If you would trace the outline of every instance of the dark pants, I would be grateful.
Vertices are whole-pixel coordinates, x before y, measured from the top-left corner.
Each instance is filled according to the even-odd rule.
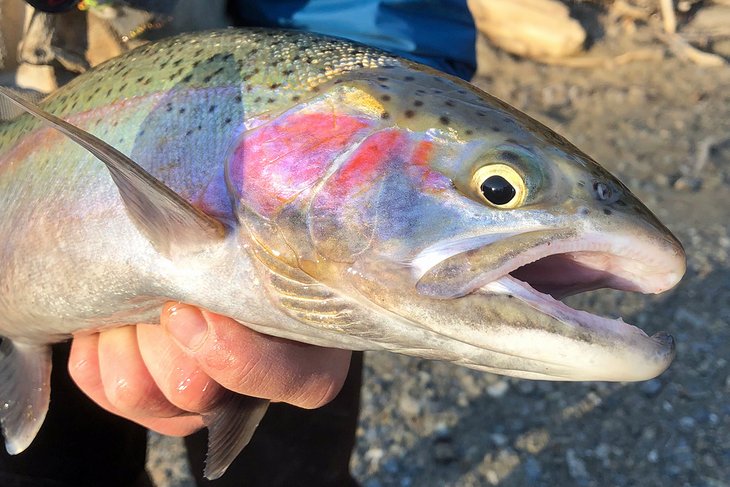
[[[0,487],[147,487],[152,485],[144,469],[146,453],[146,429],[104,411],[79,391],[68,375],[67,365],[69,346],[65,344],[54,347],[51,402],[49,413],[37,437],[26,451],[14,456],[9,455],[0,446]],[[206,448],[206,432],[202,431],[186,439],[193,471],[200,485],[213,485],[217,487],[296,486],[357,486],[350,476],[348,466],[356,429],[363,354],[356,352],[343,391],[331,404],[317,410],[309,411],[281,404],[272,405],[251,442],[222,478],[213,482],[201,480]]]

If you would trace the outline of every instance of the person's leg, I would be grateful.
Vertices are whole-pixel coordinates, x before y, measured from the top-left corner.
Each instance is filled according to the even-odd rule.
[[[276,487],[280,486],[357,487],[358,483],[351,477],[349,470],[350,457],[354,446],[358,417],[362,376],[363,352],[354,352],[348,376],[341,392],[332,402],[317,410],[306,410],[280,403],[272,404],[250,443],[222,477],[214,482],[203,479],[204,462],[207,449],[207,431],[202,431],[185,438],[192,472],[200,486],[231,487]]]
[[[49,413],[38,435],[27,450],[15,456],[10,455],[0,446],[0,487],[152,487],[145,471],[147,433],[146,429],[109,413],[97,406],[76,387],[67,372],[69,344],[54,346],[51,399]]]

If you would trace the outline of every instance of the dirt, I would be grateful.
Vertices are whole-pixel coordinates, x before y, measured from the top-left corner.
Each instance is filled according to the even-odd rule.
[[[653,381],[627,384],[538,382],[504,378],[449,365],[382,353],[368,353],[358,444],[352,467],[365,487],[393,486],[560,485],[602,486],[730,486],[730,270],[730,232],[727,225],[730,214],[730,68],[704,68],[663,55],[664,48],[649,27],[640,28],[628,36],[618,28],[597,40],[590,53],[608,59],[623,52],[646,50],[654,53],[646,61],[588,69],[548,66],[514,58],[487,48],[482,50],[476,84],[560,132],[625,182],[683,242],[688,256],[688,272],[678,288],[657,297],[598,290],[573,300],[570,304],[605,315],[620,316],[650,333],[667,330],[677,339],[678,355],[670,369]]]

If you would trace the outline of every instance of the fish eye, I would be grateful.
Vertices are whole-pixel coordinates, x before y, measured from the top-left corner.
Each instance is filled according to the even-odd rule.
[[[513,167],[503,164],[491,164],[482,167],[477,170],[472,178],[473,184],[483,198],[488,203],[492,206],[499,208],[510,209],[518,207],[522,205],[527,195],[527,190],[525,182],[522,176]]]

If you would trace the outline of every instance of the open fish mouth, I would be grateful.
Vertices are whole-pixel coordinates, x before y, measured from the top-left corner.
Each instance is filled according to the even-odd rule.
[[[501,338],[499,347],[503,352],[537,360],[548,360],[552,354],[574,357],[592,355],[581,372],[562,367],[562,372],[545,374],[542,378],[582,380],[589,376],[596,380],[642,380],[656,376],[668,367],[675,355],[674,339],[664,331],[649,336],[642,330],[621,320],[608,318],[573,308],[559,300],[563,297],[600,288],[646,293],[660,293],[673,287],[681,278],[685,269],[684,251],[676,240],[641,239],[602,235],[577,237],[573,234],[551,239],[541,232],[531,232],[504,239],[447,257],[424,272],[418,284],[420,292],[443,298],[455,298],[453,290],[458,288],[459,295],[491,296],[500,295],[516,299],[538,312],[536,321],[545,322],[552,320],[560,323],[562,328],[541,329],[539,324],[529,331],[521,330],[513,332],[514,339],[507,333]],[[517,246],[518,251],[505,258],[497,257],[498,251]],[[532,342],[541,342],[531,351],[525,351],[525,335],[530,334]],[[514,374],[538,378],[534,374]],[[519,242],[529,242],[527,249]],[[456,247],[463,248],[466,244],[461,242]]]

